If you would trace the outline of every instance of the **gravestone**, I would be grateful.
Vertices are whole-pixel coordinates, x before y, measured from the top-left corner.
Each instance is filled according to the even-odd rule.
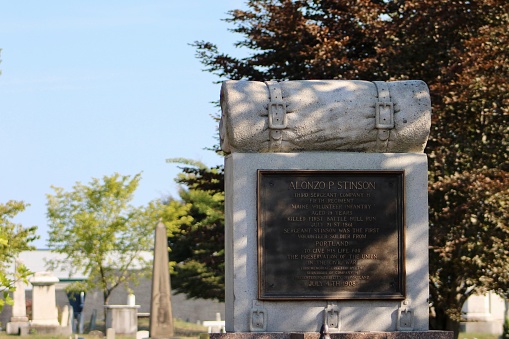
[[[428,87],[421,81],[381,82],[339,81],[290,81],[284,82],[226,81],[221,88],[222,117],[220,127],[221,146],[226,153],[225,172],[226,330],[227,334],[212,334],[210,338],[243,337],[284,338],[297,337],[318,338],[320,329],[328,329],[332,338],[357,338],[374,331],[385,338],[452,338],[452,332],[428,331],[428,248],[427,159],[423,152],[430,130],[431,108]]]
[[[40,325],[41,326],[60,326],[58,319],[58,311],[56,306],[55,291],[55,284],[60,280],[49,272],[36,272],[29,282],[33,285],[32,298],[32,316],[31,327]]]
[[[64,305],[62,309],[60,321],[60,325],[61,327],[62,333],[70,334],[73,333],[73,326],[72,326],[74,321],[73,308],[69,305]]]
[[[139,305],[104,305],[106,317],[106,328],[109,329],[111,328],[114,329],[116,334],[127,335],[135,335],[138,329],[138,323],[137,312],[140,307]]]
[[[150,338],[159,339],[164,339],[173,337],[174,331],[172,315],[171,295],[171,291],[169,271],[168,247],[166,227],[161,221],[155,229],[154,256],[152,282],[151,306],[150,319]]]
[[[58,317],[58,310],[56,305],[55,284],[60,280],[49,272],[36,272],[29,282],[33,285],[32,298],[32,319],[30,323],[30,330],[42,334],[61,334],[66,335],[71,333],[71,326],[61,326]]]
[[[138,331],[136,334],[136,339],[149,339],[149,331],[143,330],[142,331]]]
[[[113,328],[116,334],[125,335],[135,335],[138,330],[138,310],[140,307],[140,305],[135,305],[135,298],[134,294],[129,294],[127,300],[127,305],[104,305],[105,312],[106,316],[106,328]],[[93,322],[91,320],[90,326],[95,325],[95,312],[91,315],[94,317]]]
[[[26,284],[21,280],[17,280],[15,283],[15,290],[13,293],[13,299],[12,316],[9,323],[7,323],[6,328],[7,334],[25,334],[28,330],[29,323],[28,322],[28,318],[26,312],[26,305],[25,292]],[[15,270],[18,271],[19,267],[23,263],[19,260],[16,260]]]

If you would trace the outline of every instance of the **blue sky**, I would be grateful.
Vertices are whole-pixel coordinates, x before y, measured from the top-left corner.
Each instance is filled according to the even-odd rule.
[[[218,100],[220,85],[212,82],[219,80],[213,75],[202,71],[203,67],[195,57],[195,49],[188,44],[198,39],[216,43],[221,50],[238,55],[232,44],[240,38],[227,30],[231,26],[223,21],[228,10],[243,7],[243,0],[204,0],[172,1],[166,0],[132,1],[127,0],[47,1],[3,1],[0,16],[1,75],[0,80],[0,204],[12,200],[22,200],[32,205],[14,220],[26,226],[38,225],[40,238],[35,244],[39,248],[45,248],[47,237],[46,194],[52,193],[51,185],[70,190],[77,181],[88,183],[91,179],[113,174],[132,175],[142,172],[142,180],[132,204],[140,205],[168,195],[177,196],[177,185],[173,180],[179,172],[177,165],[165,163],[166,158],[184,157],[202,161],[209,166],[220,164],[223,160],[212,152],[203,149],[216,143],[216,124],[210,116],[218,111],[210,102]]]

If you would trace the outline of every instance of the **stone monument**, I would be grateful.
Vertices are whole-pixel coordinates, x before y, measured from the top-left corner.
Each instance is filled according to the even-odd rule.
[[[226,334],[211,334],[216,339],[233,336],[269,338],[318,337],[320,329],[333,338],[359,338],[365,335],[388,338],[452,338],[452,332],[428,331],[428,249],[427,158],[423,152],[429,133],[431,118],[431,106],[428,88],[423,81],[379,82],[334,80],[330,81],[289,81],[283,82],[225,81],[221,90],[222,117],[220,127],[221,146],[226,153],[225,174]]]
[[[168,248],[166,227],[161,221],[157,226],[155,232],[154,259],[153,267],[151,305],[150,322],[150,338],[159,339],[165,339],[173,337],[174,331],[172,315],[171,292],[169,269]]]
[[[42,334],[60,334],[67,327],[61,328],[58,317],[58,310],[56,305],[55,284],[60,280],[50,272],[36,272],[29,282],[33,285],[32,298],[32,319],[30,325],[30,330]]]
[[[140,305],[104,305],[106,317],[106,329],[113,328],[116,334],[127,335],[135,335],[138,329],[138,320],[137,316]]]
[[[135,294],[129,294],[127,300],[127,305],[104,305],[105,312],[106,316],[106,328],[114,330],[115,334],[128,335],[135,335],[138,330],[138,310],[140,307],[140,305],[136,305]]]
[[[12,316],[9,323],[7,323],[6,330],[7,334],[28,334],[28,325],[29,327],[28,318],[26,312],[26,303],[25,292],[26,284],[21,280],[17,280],[15,283],[15,290],[13,293],[13,299]],[[20,260],[16,260],[15,269],[17,273],[22,262]]]

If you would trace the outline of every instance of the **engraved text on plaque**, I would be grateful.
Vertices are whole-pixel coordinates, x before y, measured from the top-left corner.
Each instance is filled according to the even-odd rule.
[[[298,170],[292,171],[258,170],[258,216],[259,298],[284,300],[305,299],[403,299],[405,295],[404,248],[404,171],[314,171]]]

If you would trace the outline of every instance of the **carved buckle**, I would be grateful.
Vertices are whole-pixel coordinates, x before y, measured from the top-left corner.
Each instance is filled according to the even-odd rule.
[[[336,332],[339,331],[340,327],[340,312],[339,307],[335,304],[328,303],[328,304],[324,311],[325,311],[325,323],[332,332]]]
[[[411,310],[407,309],[402,309],[400,308],[398,312],[398,316],[397,329],[399,331],[412,331],[414,327],[414,318],[413,313]]]
[[[269,128],[278,130],[281,129],[285,129],[287,125],[286,108],[284,103],[278,103],[270,102],[268,109],[269,113],[268,117],[269,123]]]
[[[249,326],[251,332],[265,332],[267,327],[267,313],[266,309],[261,306],[257,305],[257,301],[253,300],[251,309],[250,314]]]
[[[394,128],[394,108],[392,102],[377,102],[375,108],[376,108],[376,112],[375,127],[378,129],[390,129]]]

